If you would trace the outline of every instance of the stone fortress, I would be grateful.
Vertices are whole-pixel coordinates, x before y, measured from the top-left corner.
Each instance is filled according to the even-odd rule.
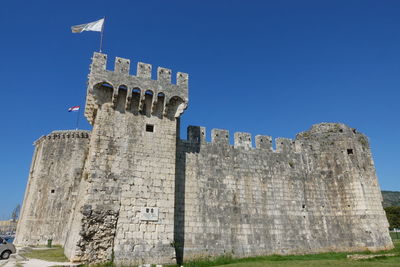
[[[276,138],[274,150],[271,136],[255,135],[255,147],[252,146],[252,136],[248,133],[234,133],[234,145],[229,144],[229,131],[214,128],[211,132],[211,142],[206,141],[205,127],[188,126],[186,141],[180,138],[180,117],[188,105],[188,74],[177,72],[176,84],[171,83],[171,69],[157,68],[157,80],[151,77],[151,65],[138,62],[136,76],[130,74],[130,60],[116,57],[114,72],[106,69],[107,55],[95,52],[90,69],[86,100],[85,115],[93,127],[92,131],[75,130],[55,131],[37,140],[15,241],[17,245],[45,245],[48,239],[64,247],[66,256],[72,261],[94,262],[113,261],[118,265],[128,265],[182,262],[197,258],[227,254],[238,257],[272,254],[303,254],[336,251],[381,250],[393,248],[388,229],[388,223],[381,203],[382,199],[367,138],[362,134],[344,124],[324,123],[312,126],[310,130],[297,134],[296,139]]]

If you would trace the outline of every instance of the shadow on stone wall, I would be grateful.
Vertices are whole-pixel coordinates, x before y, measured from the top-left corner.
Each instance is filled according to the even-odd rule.
[[[176,177],[175,182],[175,198],[174,221],[174,242],[173,244],[175,249],[177,265],[183,264],[184,253],[185,237],[185,193],[186,171],[186,157],[187,153],[200,153],[200,142],[195,143],[191,142],[184,141],[177,137],[177,145],[176,156],[175,173]],[[177,131],[179,133],[179,126]]]
[[[182,264],[183,262],[184,240],[185,242],[184,233],[185,209],[185,177],[186,153],[182,152],[177,149],[176,156],[176,168],[175,173],[176,177],[175,182],[175,199],[174,222],[174,245],[176,256],[176,260],[178,265]]]

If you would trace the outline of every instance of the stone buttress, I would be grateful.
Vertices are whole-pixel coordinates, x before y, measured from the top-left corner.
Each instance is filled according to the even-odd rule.
[[[149,262],[170,263],[175,262],[174,239],[175,163],[178,120],[188,103],[188,74],[177,73],[176,84],[171,83],[171,70],[158,67],[156,80],[151,77],[152,69],[151,65],[138,62],[136,76],[129,75],[130,61],[122,58],[116,58],[114,71],[106,70],[106,54],[94,53],[90,70],[86,102],[85,115],[93,127],[88,156],[85,167],[81,189],[82,198],[75,209],[75,219],[72,225],[73,230],[66,243],[65,249],[67,256],[73,260],[92,262],[107,261],[113,259],[116,264],[133,265]]]

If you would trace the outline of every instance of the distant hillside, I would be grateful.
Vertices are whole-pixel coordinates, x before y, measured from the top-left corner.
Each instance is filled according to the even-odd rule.
[[[398,191],[382,191],[383,201],[383,207],[389,207],[396,206],[400,206],[400,192]]]

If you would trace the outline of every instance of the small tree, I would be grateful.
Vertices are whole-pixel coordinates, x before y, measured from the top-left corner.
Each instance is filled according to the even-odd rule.
[[[386,207],[385,209],[386,213],[389,223],[391,229],[396,228],[400,228],[400,206],[396,207]]]
[[[14,209],[11,215],[11,218],[13,222],[16,222],[19,216],[20,210],[20,205],[18,204]]]

